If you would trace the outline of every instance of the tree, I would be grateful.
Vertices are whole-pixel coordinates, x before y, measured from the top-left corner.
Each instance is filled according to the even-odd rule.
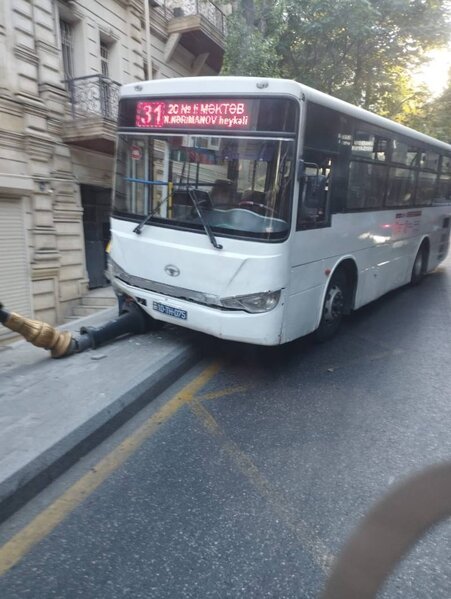
[[[325,0],[241,0],[230,24],[230,34],[225,54],[224,73],[266,76],[281,76],[294,79],[330,94],[390,117],[412,105],[412,97],[407,103],[406,98],[414,93],[409,87],[407,73],[424,61],[426,50],[445,44],[450,30],[446,17],[450,10],[448,0]],[[421,92],[417,97],[418,102],[422,97]]]
[[[448,86],[442,95],[431,103],[430,115],[431,119],[430,134],[451,144],[451,72],[448,81]]]
[[[446,21],[446,0],[338,0],[334,3],[324,0],[286,0],[286,11],[288,28],[281,41],[289,76],[312,84],[322,90],[379,113],[389,113],[387,101],[396,94],[400,73],[404,73],[421,63],[428,49],[446,43],[449,27]]]
[[[371,24],[374,19],[374,10],[367,0],[339,0],[333,3],[325,0],[287,0],[285,13],[286,17],[286,29],[280,43],[280,49],[284,59],[284,69],[286,76],[296,79],[325,92],[359,104],[364,91],[363,84],[364,61],[368,59],[362,50],[371,35]]]
[[[428,101],[425,101],[419,110],[405,119],[406,124],[418,130],[449,143],[451,143],[451,68],[448,75],[448,86],[441,95]]]
[[[281,13],[282,3],[278,2],[273,3],[269,0],[241,0],[239,5],[228,19],[228,34],[226,42],[226,49],[221,74],[228,75],[240,75],[270,77],[282,77],[280,66],[282,59],[278,54],[277,47],[281,33],[277,24],[277,18],[281,22],[282,17]]]

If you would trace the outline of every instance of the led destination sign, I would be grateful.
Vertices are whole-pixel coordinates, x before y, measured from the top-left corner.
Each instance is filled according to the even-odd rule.
[[[161,129],[188,128],[201,129],[252,129],[251,108],[253,100],[243,100],[225,99],[223,100],[188,100],[138,101],[136,105],[136,113],[135,126],[140,128]]]
[[[161,132],[199,130],[236,133],[244,132],[287,133],[295,136],[298,127],[299,109],[299,101],[293,98],[277,97],[246,97],[238,96],[220,97],[216,96],[190,97],[164,97],[134,96],[120,99],[118,124],[120,130],[135,130]]]

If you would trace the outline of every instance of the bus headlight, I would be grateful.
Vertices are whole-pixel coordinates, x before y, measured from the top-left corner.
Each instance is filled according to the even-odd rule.
[[[244,310],[250,313],[260,313],[267,312],[275,308],[280,300],[281,290],[272,292],[266,292],[226,298],[222,298],[221,301],[222,306],[226,308]]]

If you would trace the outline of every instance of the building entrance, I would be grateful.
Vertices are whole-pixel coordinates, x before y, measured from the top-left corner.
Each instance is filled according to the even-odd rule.
[[[107,286],[109,281],[105,278],[106,261],[106,247],[110,238],[110,225],[109,221],[111,210],[111,189],[87,185],[81,185],[81,194],[83,210],[83,220],[85,244],[86,260],[90,289]]]

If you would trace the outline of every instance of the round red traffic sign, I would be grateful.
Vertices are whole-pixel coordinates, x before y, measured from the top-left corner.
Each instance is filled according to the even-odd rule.
[[[142,150],[140,146],[135,145],[131,147],[131,158],[134,160],[140,160],[142,157]]]

